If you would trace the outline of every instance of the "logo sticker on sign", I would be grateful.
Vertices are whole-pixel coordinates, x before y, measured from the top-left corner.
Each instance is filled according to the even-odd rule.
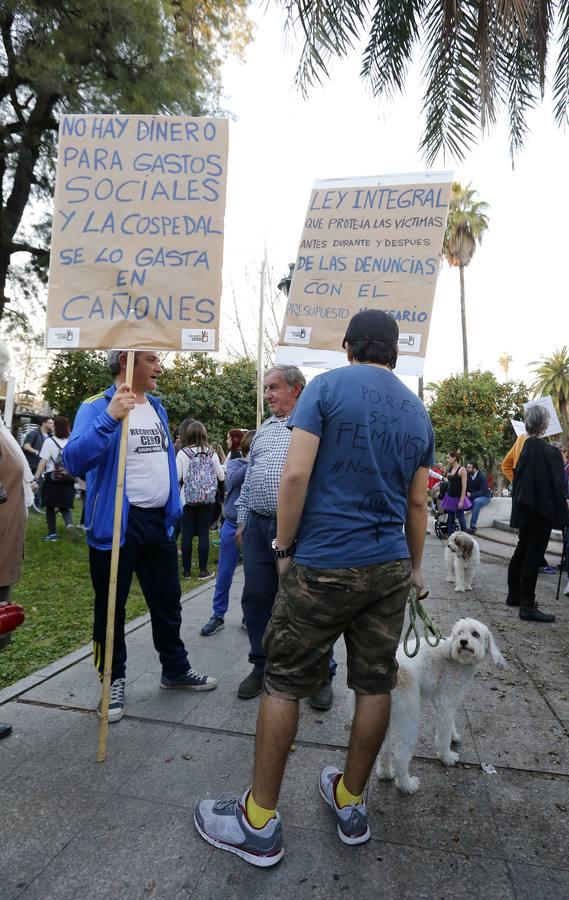
[[[63,348],[67,349],[79,347],[80,333],[80,328],[76,327],[68,328],[49,327],[47,331],[47,348],[52,349]]]
[[[285,341],[292,344],[309,344],[312,327],[302,326],[287,326],[285,333]]]
[[[420,350],[422,334],[418,333],[400,333],[398,341],[399,350],[408,353],[419,352]]]
[[[216,333],[215,329],[182,329],[182,333],[181,350],[200,350],[215,349],[215,341]]]

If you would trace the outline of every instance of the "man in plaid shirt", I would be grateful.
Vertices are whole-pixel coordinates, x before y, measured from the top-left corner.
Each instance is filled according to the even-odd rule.
[[[261,693],[266,659],[262,644],[263,635],[270,618],[278,586],[278,576],[272,544],[276,536],[277,503],[280,479],[288,451],[291,435],[287,422],[306,383],[303,373],[295,366],[282,365],[267,371],[264,381],[264,395],[272,415],[262,424],[251,446],[249,466],[237,505],[238,516],[237,543],[242,545],[245,579],[242,604],[250,642],[249,660],[253,667],[252,672],[239,684],[238,695],[241,699],[252,699]],[[310,701],[316,708],[325,709],[331,705],[333,696],[330,685],[326,685]],[[336,665],[332,658],[329,672],[333,676]]]

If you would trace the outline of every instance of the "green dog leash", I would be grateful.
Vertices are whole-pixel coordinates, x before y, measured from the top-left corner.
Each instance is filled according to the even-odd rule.
[[[417,621],[417,615],[423,622],[424,639],[427,645],[435,648],[443,637],[437,625],[433,622],[421,603],[428,595],[428,590],[422,589],[418,595],[415,587],[412,587],[409,598],[409,625],[405,635],[403,644],[405,655],[410,658],[415,657],[419,651],[421,638]],[[408,644],[412,634],[415,640],[415,646],[411,653]]]

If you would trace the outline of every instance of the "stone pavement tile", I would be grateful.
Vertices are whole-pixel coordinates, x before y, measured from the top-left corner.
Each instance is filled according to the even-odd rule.
[[[91,663],[80,663],[61,673],[52,677],[23,695],[26,702],[45,703],[59,706],[93,711],[96,710],[101,696],[101,685],[94,667]],[[127,671],[127,690],[129,695],[141,673]]]
[[[564,688],[557,688],[546,686],[544,689],[544,699],[551,707],[555,713],[562,720],[566,722],[569,718],[569,681]]]
[[[76,833],[87,825],[104,799],[102,795],[94,796],[86,791],[70,797],[61,785],[59,791],[46,790],[39,784],[31,790],[27,784],[21,784],[26,790],[20,790],[16,784],[12,789],[4,788],[4,778],[0,791],[0,893],[3,900],[11,900],[22,895],[22,891],[51,861],[66,845]]]
[[[241,794],[251,782],[254,750],[253,738],[208,732],[176,727],[164,735],[163,741],[143,763],[120,787],[120,795],[184,807],[191,810],[199,799],[217,797],[223,794]]]
[[[550,711],[544,699],[535,687],[530,684],[522,684],[495,679],[490,675],[479,672],[469,687],[463,702],[474,722],[477,712],[482,711],[492,712],[499,717],[504,716],[518,716],[523,719],[528,716],[547,716]],[[567,709],[569,713],[569,703]]]
[[[414,759],[411,771],[421,779],[420,790],[412,796],[402,794],[392,783],[379,781],[373,771],[370,777],[367,799],[372,837],[392,843],[439,851],[484,854],[497,858],[503,858],[498,832],[488,815],[488,804],[481,768],[457,766],[446,770],[440,763]],[[336,832],[336,827],[332,815],[320,797],[317,786],[321,769],[327,764],[343,769],[344,753],[299,747],[289,760],[279,807],[285,825],[304,827],[308,816],[316,830]]]
[[[8,794],[20,794],[24,796],[39,793],[45,793],[51,796],[64,796],[74,800],[85,794],[99,794],[117,790],[124,781],[139,767],[152,752],[167,741],[169,727],[161,726],[153,728],[147,724],[125,719],[110,726],[108,731],[107,760],[101,764],[96,762],[99,719],[96,715],[85,716],[59,741],[28,757],[19,768],[1,779],[2,788]]]
[[[529,652],[524,652],[519,654],[519,658],[522,668],[534,679],[539,682],[549,681],[551,683],[561,685],[569,683],[569,654],[564,650],[550,650],[549,652],[537,654]]]
[[[565,778],[555,778],[518,772],[501,772],[497,775],[484,776],[495,823],[498,829],[504,849],[504,857],[508,860],[535,866],[555,867],[569,871],[569,780]]]
[[[111,800],[93,812],[90,820],[34,882],[23,896],[27,900],[75,900],[86,897],[92,900],[132,900],[148,897],[154,900],[192,897],[197,882],[214,851],[196,833],[188,815],[173,807],[120,797]]]
[[[206,728],[216,728],[238,733],[249,734],[255,733],[259,704],[259,698],[245,701],[238,698],[237,693],[238,684],[250,671],[251,667],[245,659],[240,662],[238,666],[220,676],[218,687],[214,692],[206,693],[201,696],[201,701],[185,716],[184,723]],[[215,661],[212,660],[212,673],[215,669]]]
[[[206,697],[211,698],[216,691],[212,692],[197,692],[184,689],[174,690],[164,690],[160,688],[160,675],[155,673],[142,673],[132,684],[127,686],[126,697],[126,715],[150,720],[177,723],[182,722],[194,708]]]
[[[12,700],[23,692],[39,684],[43,679],[38,676],[34,673],[0,690],[0,705],[1,705]]]
[[[0,710],[0,721],[10,723],[13,727],[12,735],[0,742],[0,772],[3,780],[8,773],[19,769],[30,757],[40,757],[51,744],[58,744],[66,741],[68,732],[83,720],[84,714],[67,710],[53,709],[15,701],[2,706]]]
[[[569,870],[555,869],[551,867],[533,866],[514,863],[509,863],[508,868],[512,879],[517,900],[558,900],[569,897]]]
[[[539,716],[528,716],[524,718],[513,716],[500,716],[492,711],[478,710],[469,717],[476,747],[481,761],[492,765],[536,771],[551,772],[569,775],[569,738],[555,718],[549,713]]]
[[[280,897],[286,900],[315,900],[319,898],[355,898],[372,897],[390,900],[469,900],[473,897],[486,897],[492,900],[515,900],[505,863],[498,860],[455,853],[435,852],[373,840],[362,846],[350,847],[342,844],[335,833],[316,832],[306,824],[303,828],[284,824],[285,855],[282,861],[270,870],[263,870],[249,865],[228,852],[214,851],[215,855],[205,869],[193,896],[194,900],[218,900],[222,897],[237,900],[264,900],[268,897]]]

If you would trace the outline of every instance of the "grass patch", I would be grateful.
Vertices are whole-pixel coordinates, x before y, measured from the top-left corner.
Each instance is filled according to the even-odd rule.
[[[26,621],[12,633],[12,641],[0,654],[0,688],[6,687],[89,642],[92,638],[93,604],[94,596],[89,573],[88,550],[86,542],[73,544],[67,537],[62,519],[58,514],[57,524],[60,540],[55,543],[44,543],[42,539],[47,531],[44,517],[31,512],[28,521],[21,581],[13,587],[12,600],[25,606]],[[147,608],[138,581],[134,577],[127,605],[127,622],[146,612]],[[191,579],[183,579],[182,588],[185,593],[198,585],[197,570]],[[218,548],[210,543],[210,567],[216,566],[218,557]],[[73,520],[79,521],[78,503]],[[197,561],[196,547],[193,554]]]

